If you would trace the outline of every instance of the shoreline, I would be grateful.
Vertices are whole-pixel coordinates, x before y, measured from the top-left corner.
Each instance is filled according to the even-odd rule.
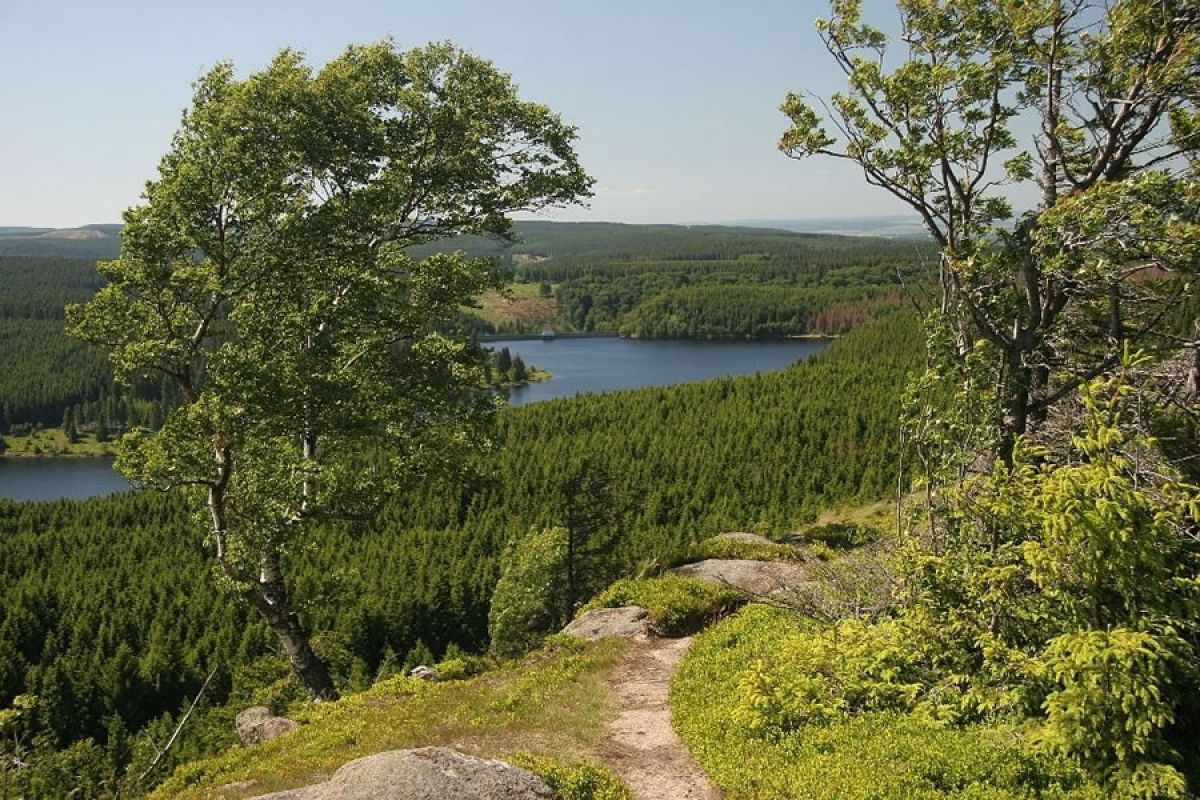
[[[831,341],[841,338],[843,334],[829,334],[809,333],[764,337],[727,336],[713,337],[664,337],[646,338],[635,336],[624,336],[616,332],[563,332],[551,337],[534,334],[503,334],[478,336],[476,340],[480,343],[518,341],[553,341],[561,339],[596,339],[621,338],[633,341],[678,341],[701,342],[758,342],[807,340],[818,341]]]

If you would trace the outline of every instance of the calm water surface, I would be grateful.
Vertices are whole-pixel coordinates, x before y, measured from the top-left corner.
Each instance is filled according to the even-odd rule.
[[[553,376],[550,380],[513,389],[510,396],[510,405],[517,406],[588,392],[600,392],[649,386],[662,386],[721,377],[779,370],[820,351],[827,345],[826,341],[806,339],[760,341],[718,341],[636,340],[613,338],[571,338],[493,342],[493,348],[507,347],[515,355],[519,354],[525,363],[547,370]]]
[[[113,470],[111,460],[99,458],[0,458],[0,498],[37,501],[64,498],[78,499],[121,492],[129,489],[129,484]]]
[[[614,338],[601,338],[509,341],[492,343],[494,348],[507,347],[527,363],[551,372],[552,379],[512,390],[509,404],[516,406],[589,392],[598,392],[699,381],[712,378],[778,370],[821,351],[827,342],[812,340],[755,341],[642,341]],[[87,458],[0,458],[0,498],[33,501],[106,495],[127,490],[130,485],[111,469],[111,460]]]

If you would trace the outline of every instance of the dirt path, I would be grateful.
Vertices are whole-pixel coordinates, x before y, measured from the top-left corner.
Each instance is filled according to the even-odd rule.
[[[708,781],[671,726],[668,692],[670,680],[691,641],[689,637],[680,639],[657,639],[637,644],[616,666],[609,686],[617,702],[618,714],[609,724],[602,754],[605,761],[628,785],[635,800],[719,800],[722,796]]]

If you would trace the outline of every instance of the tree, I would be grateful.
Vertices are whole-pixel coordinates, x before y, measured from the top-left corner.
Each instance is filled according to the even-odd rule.
[[[1186,166],[1200,149],[1197,103],[1200,92],[1200,8],[1186,0],[900,0],[901,35],[908,56],[892,66],[887,35],[862,22],[860,0],[833,0],[831,18],[817,22],[824,44],[849,81],[849,92],[834,95],[823,118],[798,94],[789,95],[781,108],[792,121],[779,146],[789,157],[833,156],[860,166],[868,183],[882,188],[915,209],[941,250],[939,303],[933,321],[948,327],[949,359],[961,367],[976,351],[985,350],[996,397],[994,423],[1000,454],[1010,464],[1016,438],[1041,422],[1050,408],[1086,381],[1115,367],[1126,343],[1157,342],[1174,333],[1163,324],[1190,294],[1185,277],[1195,273],[1200,244],[1200,188]],[[1013,216],[1006,189],[1036,180],[1039,204],[1010,230],[998,226]],[[1036,128],[1033,141],[1021,150],[1017,131]],[[1200,341],[1190,336],[1173,344],[1196,348]]]
[[[561,627],[570,617],[572,609],[568,601],[567,584],[562,580],[568,566],[568,532],[561,527],[534,529],[509,541],[501,558],[501,574],[494,591],[489,611],[488,629],[492,652],[503,658],[516,658],[534,648],[545,636]]]
[[[368,519],[404,485],[461,468],[466,453],[484,441],[479,427],[493,404],[481,391],[479,349],[449,333],[455,312],[496,281],[491,262],[451,252],[416,260],[405,253],[411,245],[467,233],[508,235],[508,213],[570,203],[587,194],[591,183],[573,152],[575,131],[544,106],[521,101],[510,79],[489,63],[444,43],[402,52],[386,42],[351,48],[316,72],[295,51],[283,50],[265,70],[239,81],[228,63],[216,66],[196,83],[193,102],[140,205],[126,212],[121,257],[100,267],[109,283],[85,306],[68,309],[72,333],[105,348],[123,381],[154,370],[172,379],[181,400],[158,431],[126,435],[117,466],[137,484],[165,490],[183,488],[196,505],[221,575],[276,633],[296,674],[315,701],[338,696],[327,667],[314,653],[285,574],[287,559],[329,519]]]
[[[592,458],[585,455],[562,465],[554,477],[551,491],[552,517],[564,532],[566,550],[563,565],[563,582],[566,606],[570,614],[595,593],[601,590],[616,577],[616,563],[614,551],[619,539],[619,532],[631,510],[637,505],[633,492],[619,488],[612,475]]]
[[[75,420],[76,418],[72,407],[68,407],[64,412],[62,427],[65,435],[71,444],[78,442],[79,438]]]

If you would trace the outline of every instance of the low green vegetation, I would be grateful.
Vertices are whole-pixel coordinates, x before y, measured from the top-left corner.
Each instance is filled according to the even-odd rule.
[[[544,780],[561,800],[631,800],[631,795],[627,787],[608,769],[588,763],[565,763],[555,758],[521,753],[506,760],[536,774]]]
[[[696,637],[672,683],[671,700],[675,724],[686,745],[730,800],[777,800],[796,796],[816,800],[861,800],[881,798],[1032,800],[1038,798],[1097,800],[1109,796],[1067,762],[1038,753],[1011,724],[976,724],[957,728],[926,715],[904,714],[893,709],[910,704],[913,692],[907,685],[894,629],[853,623],[825,629],[789,610],[751,605]]]
[[[729,613],[746,602],[746,596],[738,589],[708,581],[675,575],[665,575],[653,578],[623,579],[617,581],[586,604],[579,612],[584,613],[592,609],[637,606],[645,608],[655,631],[664,636],[682,636],[694,633],[709,623]]]
[[[794,545],[771,542],[763,542],[727,536],[717,536],[690,545],[680,563],[688,563],[708,559],[737,559],[763,561],[804,561],[804,553]]]
[[[1200,761],[1195,732],[1197,551],[1179,532],[1193,524],[1198,492],[1160,465],[1152,481],[1139,465],[1149,462],[1155,443],[1126,422],[1145,399],[1130,381],[1140,361],[1130,358],[1119,372],[1083,387],[1080,429],[1057,461],[1045,447],[1019,442],[1011,470],[998,461],[992,472],[968,476],[938,500],[936,528],[911,527],[892,558],[898,577],[893,607],[831,608],[822,618],[756,607],[702,635],[678,675],[674,694],[681,734],[732,797],[1098,797],[1143,800],[1190,797],[1188,779]],[[863,549],[858,527],[834,522],[807,531],[826,547],[849,548],[830,568],[848,565]]]
[[[0,454],[9,457],[110,456],[115,453],[112,440],[105,437],[105,441],[98,441],[95,434],[76,433],[74,442],[62,428],[36,429],[27,434],[0,436],[4,443],[0,448]]]
[[[608,670],[623,650],[625,644],[615,639],[588,645],[571,639],[555,639],[542,651],[477,679],[433,682],[398,675],[332,704],[296,706],[290,713],[303,726],[287,736],[251,747],[234,747],[217,756],[189,763],[179,769],[151,795],[155,798],[210,798],[214,786],[253,779],[254,786],[226,792],[225,797],[245,797],[321,781],[347,761],[380,751],[412,747],[445,745],[490,757],[509,758],[545,778],[567,800],[625,800],[622,786],[605,770],[595,766],[597,742],[610,707],[604,683]]]

